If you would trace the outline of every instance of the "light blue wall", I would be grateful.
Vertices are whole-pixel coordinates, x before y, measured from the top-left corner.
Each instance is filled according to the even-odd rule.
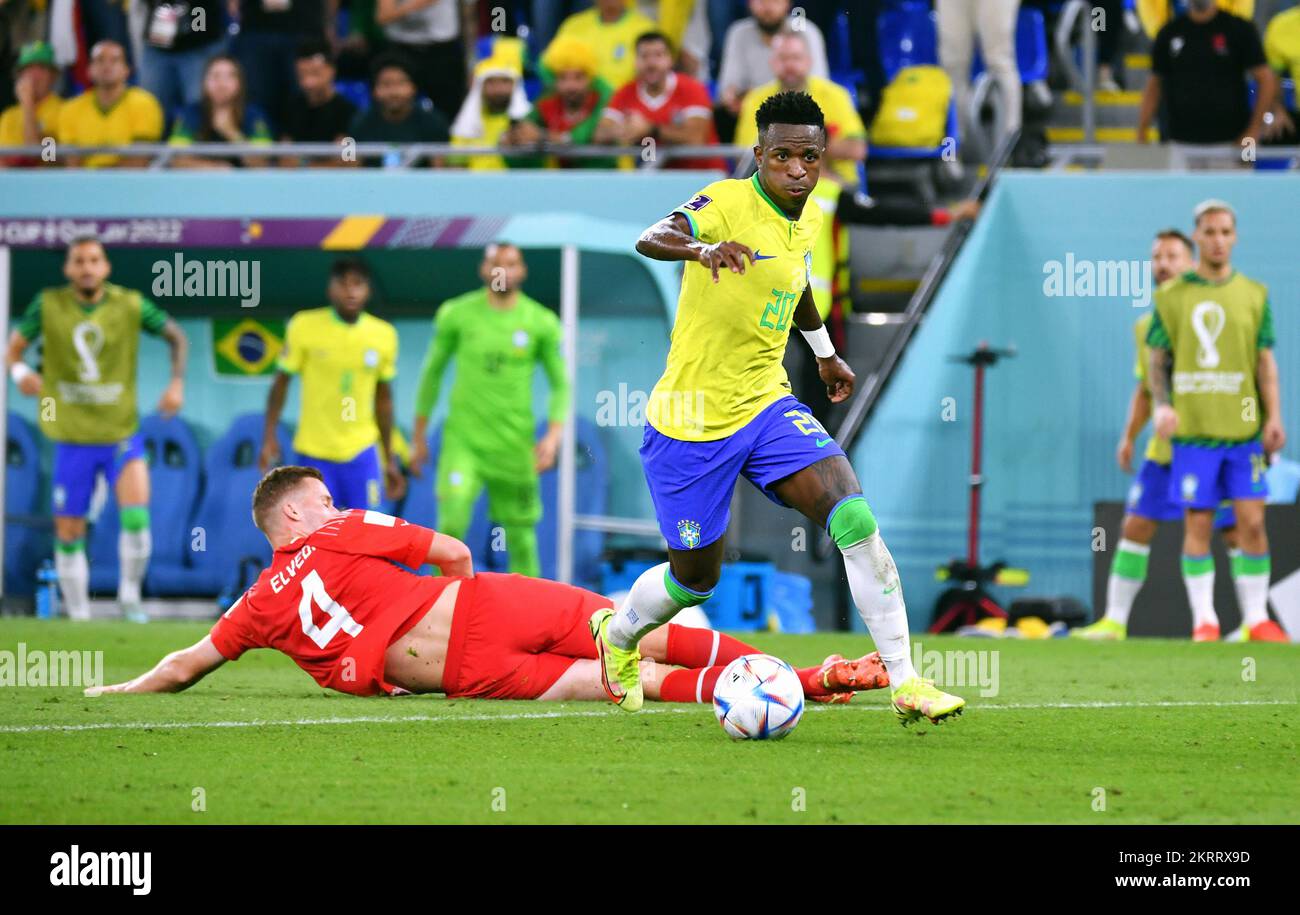
[[[717,179],[717,173],[700,171],[630,172],[565,171],[450,172],[316,169],[296,171],[251,171],[228,174],[0,170],[0,217],[97,217],[101,218],[161,216],[220,217],[316,217],[379,213],[391,217],[493,215],[576,212],[587,216],[648,224],[685,200],[703,186]]]
[[[1097,500],[1123,499],[1129,482],[1113,458],[1134,381],[1133,322],[1144,312],[1125,299],[1044,296],[1044,264],[1067,256],[1098,261],[1148,258],[1153,232],[1170,225],[1190,233],[1193,205],[1209,196],[1227,199],[1238,209],[1240,240],[1234,260],[1238,269],[1270,286],[1283,387],[1284,419],[1292,437],[1288,456],[1300,454],[1300,252],[1297,248],[1300,180],[1274,175],[1055,175],[1005,173],[851,456],[901,570],[914,627],[926,624],[941,586],[934,579],[934,567],[965,552],[973,370],[947,360],[986,339],[993,345],[1016,345],[1020,355],[990,371],[987,382],[982,560],[1003,558],[1032,572],[1030,588],[1001,591],[1007,600],[1021,593],[1074,595],[1090,603],[1092,505]],[[956,400],[957,422],[942,421],[943,400]]]

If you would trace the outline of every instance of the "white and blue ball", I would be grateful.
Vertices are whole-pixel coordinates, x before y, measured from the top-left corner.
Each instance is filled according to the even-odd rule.
[[[724,730],[732,739],[773,740],[785,737],[797,726],[804,709],[804,691],[798,675],[787,662],[766,654],[751,654],[736,659],[724,668],[715,686],[713,702],[716,717]]]

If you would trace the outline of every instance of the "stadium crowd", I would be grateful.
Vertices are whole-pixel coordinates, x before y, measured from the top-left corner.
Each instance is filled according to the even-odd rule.
[[[566,147],[590,144],[660,148],[751,142],[756,105],[782,88],[808,90],[827,113],[835,173],[851,185],[867,152],[867,132],[920,131],[929,122],[944,126],[951,96],[963,131],[967,129],[974,49],[1002,93],[1005,132],[1021,123],[1021,75],[1017,69],[1017,17],[1021,6],[1042,9],[1050,28],[1062,0],[933,0],[940,79],[899,86],[896,104],[888,99],[903,74],[887,72],[877,28],[892,8],[929,6],[928,0],[683,0],[536,0],[497,4],[443,0],[0,0],[0,71],[13,76],[0,82],[0,146],[122,146],[138,143],[262,145],[273,142],[446,143],[512,154],[429,157],[426,165],[474,168],[610,166],[612,160],[565,156]],[[1133,6],[1153,44],[1152,67],[1139,120],[1139,143],[1162,110],[1162,137],[1196,143],[1291,136],[1295,125],[1275,78],[1300,72],[1300,9],[1287,0],[1186,0],[1136,0]],[[170,165],[188,168],[353,164],[349,159],[239,156],[213,158],[177,152]],[[1098,32],[1098,89],[1121,89],[1120,26]],[[140,157],[101,154],[81,158],[56,155],[5,160],[7,165],[139,166]],[[1123,23],[1125,0],[1093,0],[1093,14]],[[678,158],[677,167],[725,167],[717,157]],[[1258,88],[1253,106],[1245,100],[1248,77]]]

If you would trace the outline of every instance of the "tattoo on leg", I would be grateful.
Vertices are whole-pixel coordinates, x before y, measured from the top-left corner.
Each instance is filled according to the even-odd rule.
[[[809,480],[808,485],[800,487],[805,498],[796,507],[823,528],[831,511],[838,502],[847,496],[861,492],[861,486],[847,458],[837,455],[820,460],[802,473],[812,470],[816,482]]]

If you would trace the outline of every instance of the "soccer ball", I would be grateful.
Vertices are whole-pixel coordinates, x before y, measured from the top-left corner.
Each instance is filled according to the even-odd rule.
[[[715,686],[713,700],[715,714],[724,731],[734,739],[766,740],[783,738],[793,731],[804,710],[804,694],[802,685],[794,669],[786,662],[767,654],[751,654],[735,659],[724,668]]]

